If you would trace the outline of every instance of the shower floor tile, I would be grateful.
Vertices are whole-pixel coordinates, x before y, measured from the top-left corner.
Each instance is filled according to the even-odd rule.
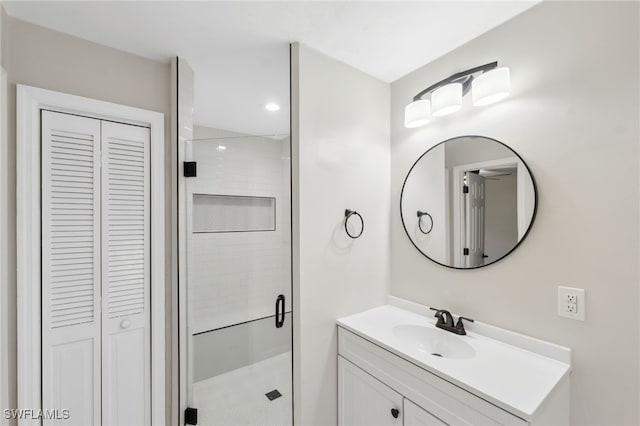
[[[288,352],[193,384],[193,402],[198,411],[198,426],[289,426],[293,423],[291,416],[292,412],[291,353]],[[270,401],[266,394],[277,389],[282,396]]]

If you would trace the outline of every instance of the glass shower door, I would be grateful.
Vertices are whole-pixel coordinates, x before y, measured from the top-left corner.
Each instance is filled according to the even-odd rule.
[[[188,158],[196,162],[196,176],[186,179],[187,248],[188,392],[189,406],[197,409],[197,425],[292,425],[292,350],[291,283],[290,144],[288,134],[265,137],[246,135],[195,125],[193,140],[187,142]]]

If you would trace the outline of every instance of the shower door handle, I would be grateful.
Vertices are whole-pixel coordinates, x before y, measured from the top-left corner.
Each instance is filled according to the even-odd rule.
[[[285,296],[281,294],[277,298],[275,306],[275,324],[276,328],[280,328],[284,325],[285,317]]]

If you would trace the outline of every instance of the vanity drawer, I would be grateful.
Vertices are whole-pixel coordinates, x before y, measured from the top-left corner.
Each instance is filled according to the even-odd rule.
[[[527,425],[526,421],[429,372],[381,347],[374,344],[338,326],[338,350],[339,354],[404,396],[450,425]]]

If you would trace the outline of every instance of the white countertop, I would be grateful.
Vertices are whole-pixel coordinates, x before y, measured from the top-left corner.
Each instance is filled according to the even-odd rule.
[[[336,320],[338,325],[384,348],[430,372],[490,402],[527,420],[531,420],[545,399],[552,391],[570,373],[570,364],[469,331],[466,336],[458,336],[475,349],[475,357],[461,359],[436,357],[418,349],[417,345],[408,343],[393,333],[392,328],[399,325],[415,325],[429,327],[442,333],[453,334],[436,328],[434,319],[390,305],[386,305]],[[548,343],[536,341],[543,345]]]

